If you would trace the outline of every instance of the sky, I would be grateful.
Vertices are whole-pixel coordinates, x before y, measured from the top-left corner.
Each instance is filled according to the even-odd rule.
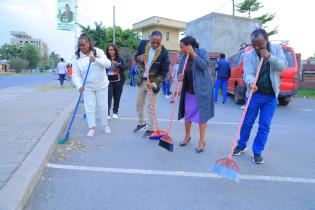
[[[132,24],[152,16],[158,16],[188,22],[212,12],[218,12],[228,14],[232,14],[232,0],[196,0],[192,1],[176,0],[159,0],[157,1],[149,0],[78,0],[78,22],[83,25],[94,25],[94,22],[103,22],[103,26],[112,26],[112,8],[114,4],[116,8],[116,25],[121,26],[123,29],[132,28]],[[47,43],[50,51],[54,51],[59,54],[67,60],[70,60],[74,52],[75,37],[74,32],[60,31],[57,30],[56,12],[56,0],[0,0],[0,45],[10,42],[10,31],[22,31],[26,32],[35,38],[40,38]],[[307,58],[315,53],[315,43],[314,39],[315,29],[314,23],[315,17],[315,1],[309,0],[290,1],[286,0],[259,0],[264,6],[260,11],[253,13],[253,17],[259,16],[266,13],[276,13],[276,18],[267,27],[271,29],[277,25],[279,33],[271,38],[273,40],[289,40],[290,45],[294,48],[297,53],[302,53],[302,58]],[[237,13],[238,17],[246,15]],[[242,0],[235,0],[236,4]]]

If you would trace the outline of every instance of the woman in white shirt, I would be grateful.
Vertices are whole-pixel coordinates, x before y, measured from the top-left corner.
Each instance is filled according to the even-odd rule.
[[[73,76],[72,78],[75,85],[81,93],[84,92],[84,104],[89,130],[87,136],[93,137],[95,133],[96,122],[95,117],[96,107],[98,108],[98,112],[100,116],[101,125],[104,127],[104,132],[107,134],[111,132],[108,122],[108,88],[109,82],[106,73],[106,68],[110,68],[111,62],[107,58],[102,50],[94,47],[87,35],[83,34],[78,38],[78,49],[75,54],[76,56],[73,62]],[[89,73],[85,86],[85,88],[82,87],[84,78],[86,74],[89,63],[91,61],[91,65]]]

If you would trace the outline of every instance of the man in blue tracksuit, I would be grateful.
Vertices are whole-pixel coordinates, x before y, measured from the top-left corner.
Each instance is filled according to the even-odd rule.
[[[221,53],[223,54],[220,54],[220,59],[217,63],[216,72],[217,70],[217,78],[215,86],[215,89],[214,102],[217,102],[218,98],[219,87],[220,88],[222,88],[223,94],[223,99],[222,104],[226,103],[227,97],[227,91],[228,81],[231,75],[230,63],[229,62],[225,60],[225,54]]]
[[[253,162],[257,164],[262,164],[263,162],[262,154],[268,138],[271,122],[277,107],[277,98],[280,91],[280,81],[279,72],[287,68],[287,62],[281,46],[272,44],[268,40],[267,32],[263,29],[256,29],[251,36],[252,49],[245,54],[244,73],[243,78],[248,87],[247,90],[247,97],[251,89],[254,93],[251,100],[242,126],[238,143],[234,151],[233,155],[241,155],[246,149],[252,127],[259,112],[260,112],[259,121],[259,128],[252,147],[254,155]],[[253,83],[259,63],[260,58],[265,58],[261,68],[256,85]]]

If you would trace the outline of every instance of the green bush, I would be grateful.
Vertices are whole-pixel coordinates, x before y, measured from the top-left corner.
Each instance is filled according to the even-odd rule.
[[[19,57],[15,57],[10,59],[10,67],[15,70],[16,73],[19,73],[28,68],[29,64],[30,63],[26,60]]]

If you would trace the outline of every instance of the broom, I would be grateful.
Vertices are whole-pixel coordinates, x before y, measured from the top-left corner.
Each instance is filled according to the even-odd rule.
[[[232,158],[233,152],[240,134],[240,131],[244,121],[245,115],[246,117],[247,110],[251,100],[254,90],[251,90],[248,98],[246,104],[236,135],[234,137],[232,147],[230,153],[228,157],[217,160],[213,167],[212,166],[212,171],[221,176],[228,179],[235,181],[239,181],[240,177],[240,169],[236,162],[232,160]],[[260,71],[264,58],[261,58],[258,67],[254,81],[254,85],[256,85]]]
[[[181,80],[178,84],[175,98],[173,104],[172,108],[173,108],[170,120],[169,128],[168,130],[168,134],[165,135],[160,138],[159,145],[160,146],[171,152],[173,152],[174,146],[174,142],[170,135],[169,135],[171,132],[174,119],[176,110],[176,106],[178,99],[179,94],[182,87],[182,82]],[[181,75],[185,75],[184,74],[186,68],[187,60],[188,62],[189,55],[187,55],[185,61],[181,74]]]
[[[151,110],[153,114],[154,124],[155,122],[156,129],[149,137],[149,139],[153,139],[158,140],[163,136],[167,134],[167,132],[163,130],[160,130],[158,125],[156,111],[153,100],[153,90],[151,91],[149,91],[150,103]],[[147,64],[145,61],[144,66],[145,64],[145,69],[147,76],[147,83],[149,84],[151,83],[149,77],[149,69],[147,68]]]
[[[83,93],[84,92],[80,93],[78,100],[76,104],[75,110],[74,111],[69,125],[67,129],[67,131],[65,135],[62,139],[59,139],[58,144],[63,144],[67,142],[69,140],[71,128],[79,106],[81,98],[83,94]],[[82,87],[84,88],[86,83],[87,77],[90,69],[91,63],[90,61],[88,67],[88,68],[86,73]]]

